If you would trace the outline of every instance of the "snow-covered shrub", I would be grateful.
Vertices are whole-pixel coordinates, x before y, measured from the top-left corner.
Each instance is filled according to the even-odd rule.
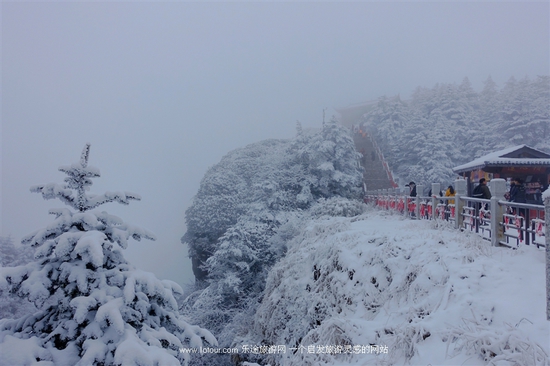
[[[340,197],[331,197],[333,198],[326,199],[322,198],[318,200],[316,204],[312,206],[309,213],[313,217],[331,216],[334,217],[340,216],[345,217],[351,217],[359,215],[365,211],[366,207],[361,201],[355,200],[351,200]]]
[[[25,265],[0,269],[0,289],[33,301],[40,311],[14,320],[5,319],[0,321],[0,340],[3,364],[28,364],[41,361],[50,361],[57,365],[177,365],[188,362],[188,354],[179,351],[183,347],[200,347],[203,339],[212,344],[217,342],[209,331],[187,323],[179,313],[173,292],[183,292],[175,282],[158,280],[153,274],[137,269],[125,260],[120,249],[126,248],[129,238],[154,240],[154,235],[147,231],[126,223],[118,217],[92,209],[104,203],[113,202],[128,204],[129,200],[140,200],[139,195],[123,192],[110,192],[100,195],[88,194],[91,178],[99,177],[99,170],[88,165],[89,143],[84,149],[79,163],[59,168],[68,176],[63,184],[50,184],[32,187],[31,191],[41,193],[45,199],[58,198],[72,208],[53,209],[54,221],[45,228],[36,231],[23,239],[23,243],[34,247],[36,260]]]
[[[502,277],[507,272],[501,258],[512,251],[502,252],[496,259],[494,254],[478,236],[460,233],[445,227],[434,229],[429,222],[401,220],[368,212],[357,218],[337,218],[321,217],[304,225],[304,230],[289,243],[287,254],[269,272],[262,302],[255,314],[253,327],[243,340],[253,340],[264,345],[286,345],[287,353],[263,355],[261,360],[249,360],[264,364],[291,366],[329,364],[349,365],[364,364],[383,365],[404,364],[467,364],[467,358],[493,364],[545,365],[549,363],[548,352],[525,331],[507,324],[511,320],[532,331],[537,329],[530,321],[521,320],[524,316],[504,301],[503,296],[515,297],[510,286],[510,276]],[[390,352],[383,353],[327,352],[328,347],[358,347],[385,346]],[[308,347],[325,351],[308,352]],[[536,258],[538,253],[533,253],[529,260]]]
[[[513,327],[511,324],[505,324],[505,328],[495,329],[482,320],[476,318],[476,314],[472,314],[472,317],[468,319],[463,319],[463,324],[451,327],[447,332],[443,332],[443,336],[448,345],[448,357],[453,357],[460,353],[473,354],[481,358],[490,365],[498,365],[502,364],[515,365],[547,365],[550,363],[549,356],[541,346],[529,339],[529,336],[519,328],[520,324],[525,318]]]

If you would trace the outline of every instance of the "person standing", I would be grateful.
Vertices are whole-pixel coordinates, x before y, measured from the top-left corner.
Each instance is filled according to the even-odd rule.
[[[510,193],[510,197],[509,201],[512,202],[521,203],[525,203],[527,202],[526,197],[526,193],[525,188],[521,179],[519,178],[513,178],[511,182]]]
[[[479,184],[475,188],[472,195],[475,198],[490,199],[492,196],[489,188],[486,183],[486,179],[484,178],[479,179]]]
[[[445,219],[449,221],[449,217],[454,217],[455,213],[454,208],[455,200],[453,199],[448,199],[445,204]],[[457,194],[456,193],[453,186],[449,185],[445,193],[445,197],[453,197]]]
[[[485,178],[481,178],[480,180],[479,178],[479,183],[475,188],[472,193],[472,197],[476,198],[487,199],[487,200],[491,198],[491,193],[489,188],[486,183],[486,179]],[[488,204],[481,205],[483,204],[479,203],[478,203],[474,206],[476,207],[476,212],[477,212],[482,208],[485,210],[489,209],[488,208]]]
[[[416,205],[413,199],[406,199],[407,205],[408,210],[411,216],[411,217],[415,217],[415,211]],[[404,186],[409,187],[409,196],[412,197],[416,197],[417,195],[416,187],[415,183],[412,181],[408,184]]]
[[[453,186],[451,185],[449,185],[445,193],[445,197],[453,197],[457,194],[456,193]],[[450,199],[446,201],[449,204],[453,204],[455,203],[453,199]]]
[[[405,186],[408,187],[409,187],[410,192],[409,196],[412,197],[416,197],[417,195],[416,186],[414,182],[412,180],[410,183]]]
[[[479,183],[480,183],[482,194],[483,192],[482,198],[487,199],[489,199],[493,196],[492,195],[488,186],[487,185],[487,181],[483,178],[481,178]]]
[[[526,196],[526,192],[525,187],[522,180],[516,177],[512,179],[511,183],[510,192],[510,196],[509,201],[516,203],[526,203],[527,201]],[[519,226],[523,227],[523,221],[525,221],[526,213],[526,208],[512,208],[512,213],[521,217],[515,219],[520,221]],[[520,240],[523,240],[523,233],[520,229],[519,236]]]

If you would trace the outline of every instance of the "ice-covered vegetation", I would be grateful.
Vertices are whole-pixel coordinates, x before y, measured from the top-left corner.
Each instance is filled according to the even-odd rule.
[[[154,235],[96,208],[111,201],[126,204],[140,196],[126,192],[88,193],[93,178],[99,177],[99,170],[88,165],[89,144],[85,148],[78,163],[60,168],[67,176],[64,184],[48,184],[30,188],[47,199],[57,198],[70,207],[51,210],[53,223],[23,238],[24,248],[16,247],[9,238],[1,238],[0,297],[0,364],[83,365],[284,365],[389,365],[393,364],[550,365],[549,324],[545,319],[544,262],[540,249],[528,247],[514,251],[491,247],[476,236],[457,231],[442,223],[406,220],[402,217],[370,211],[361,201],[362,172],[349,130],[332,120],[316,131],[303,132],[299,122],[294,140],[266,140],[231,152],[208,171],[186,215],[187,232],[181,240],[188,244],[196,281],[181,298],[179,310],[174,295],[184,292],[176,283],[161,280],[130,265],[121,254],[130,239],[154,239]],[[372,132],[394,170],[401,176],[419,182],[444,182],[452,177],[451,167],[507,144],[525,143],[548,151],[549,105],[548,76],[532,81],[511,79],[500,92],[489,78],[482,93],[474,93],[467,79],[460,85],[438,85],[431,89],[418,89],[408,103],[396,98],[382,98],[361,122]],[[241,352],[230,354],[212,352],[193,354],[202,344],[215,345],[238,348]],[[245,345],[257,351],[245,352]]]
[[[254,323],[244,342],[255,341],[265,345],[286,345],[288,352],[262,355],[255,360],[260,364],[281,365],[393,365],[412,364],[463,365],[549,365],[549,324],[545,319],[544,250],[526,246],[515,251],[504,248],[493,248],[475,234],[461,233],[443,224],[413,221],[369,210],[365,214],[352,218],[324,217],[309,221],[300,234],[289,242],[287,255],[272,268],[268,277],[264,297],[254,317]]]
[[[499,90],[491,78],[486,79],[482,92],[474,91],[467,78],[459,85],[451,84],[438,84],[432,88],[417,88],[408,102],[396,97],[390,98],[382,97],[371,111],[366,114],[361,122],[373,133],[388,163],[395,173],[407,181],[428,184],[434,182],[449,183],[454,179],[453,167],[463,164],[492,151],[515,145],[525,144],[544,151],[550,151],[550,76],[541,76],[534,80],[525,79],[518,81],[513,77]]]
[[[56,218],[47,227],[36,231],[23,239],[22,243],[35,248],[34,260],[18,266],[0,268],[0,290],[25,298],[35,304],[39,311],[27,313],[17,319],[0,319],[1,363],[7,365],[27,365],[36,363],[47,365],[178,365],[188,361],[188,354],[179,352],[183,346],[200,347],[204,339],[211,344],[216,344],[215,338],[207,330],[189,324],[178,312],[174,292],[183,292],[175,282],[159,280],[152,274],[137,269],[125,260],[120,249],[127,248],[129,238],[154,240],[154,235],[103,211],[92,210],[103,203],[112,202],[128,204],[130,200],[140,200],[139,196],[126,192],[109,192],[100,195],[88,194],[92,178],[99,177],[99,170],[88,165],[89,144],[84,147],[79,163],[59,168],[67,175],[64,184],[49,184],[32,187],[31,191],[41,193],[45,199],[58,198],[70,207],[50,210]]]
[[[361,209],[359,202],[361,192],[362,172],[358,162],[358,156],[348,130],[333,120],[324,124],[320,131],[305,134],[299,125],[296,138],[292,140],[267,140],[231,152],[207,172],[192,205],[186,212],[187,232],[182,240],[188,242],[197,280],[196,291],[186,299],[183,309],[196,323],[212,331],[224,346],[231,346],[236,336],[246,332],[262,294],[269,269],[285,254],[287,241],[297,233],[304,218],[312,214],[321,216],[324,210],[340,214],[357,214]],[[337,204],[337,198],[342,198],[342,205]],[[217,359],[210,361],[214,364],[221,362]]]
[[[544,313],[544,266],[539,249],[527,248],[516,251],[491,247],[476,236],[454,230],[444,224],[410,221],[394,216],[381,216],[373,212],[364,213],[365,207],[353,191],[340,183],[353,181],[361,173],[353,163],[355,154],[347,131],[334,124],[326,124],[321,132],[304,134],[299,125],[297,137],[291,141],[265,141],[231,152],[205,175],[200,190],[187,214],[188,231],[182,240],[189,244],[198,282],[188,293],[181,310],[196,323],[211,330],[225,347],[257,346],[258,352],[228,355],[218,354],[201,355],[195,359],[197,365],[240,364],[274,365],[445,364],[502,364],[549,365],[548,329]],[[447,176],[442,166],[455,164],[436,156],[438,162],[430,173],[440,181]],[[455,152],[453,137],[449,134],[447,141],[432,140],[439,150]],[[329,149],[336,139],[349,150],[344,154]],[[378,109],[386,103],[407,106],[397,99],[380,101]],[[416,144],[409,144],[403,160],[414,154]],[[475,133],[466,129],[463,138],[473,142]],[[286,346],[286,352],[269,352],[273,347]],[[379,125],[378,133],[388,126]],[[466,81],[460,88],[468,90]]]
[[[25,246],[16,246],[11,237],[0,237],[0,267],[12,267],[26,264],[34,260],[34,256],[32,248]],[[16,296],[12,296],[6,292],[0,292],[0,319],[7,318],[18,318],[26,314],[32,313],[36,311],[36,307],[30,302]]]

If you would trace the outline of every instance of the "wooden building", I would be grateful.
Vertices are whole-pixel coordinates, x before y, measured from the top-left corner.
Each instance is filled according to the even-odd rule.
[[[550,154],[544,152],[525,145],[519,145],[494,152],[476,159],[468,163],[453,168],[453,171],[468,180],[469,195],[474,184],[478,182],[480,178],[484,178],[488,181],[494,178],[502,178],[509,181],[513,178],[518,178],[522,179],[525,185],[527,195],[528,203],[539,203],[540,192],[545,190],[548,186],[550,175]]]

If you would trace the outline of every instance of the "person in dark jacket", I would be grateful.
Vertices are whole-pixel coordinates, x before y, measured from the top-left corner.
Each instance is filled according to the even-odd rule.
[[[477,198],[486,199],[490,199],[492,195],[489,189],[489,187],[487,187],[486,180],[485,178],[481,178],[480,180],[479,178],[479,183],[475,188],[472,193],[472,197]],[[476,206],[476,211],[480,210],[483,206],[484,209],[488,209],[488,204],[481,205],[483,204],[479,203],[476,203],[475,208]]]
[[[526,203],[527,199],[525,195],[525,188],[523,185],[523,181],[519,178],[512,178],[512,181],[510,185],[510,202],[522,203]],[[514,215],[518,215],[522,217],[521,222],[522,227],[525,223],[525,208],[512,208],[512,212]],[[523,241],[523,232],[524,231],[520,230],[519,235],[519,239]]]
[[[522,203],[526,203],[526,193],[525,188],[521,179],[519,178],[513,178],[511,182],[510,193],[510,197],[509,201],[511,202]]]
[[[486,179],[485,178],[481,178],[478,185],[474,190],[472,196],[476,198],[489,199],[492,197],[490,190],[486,183]]]
[[[482,198],[486,199],[490,199],[492,196],[489,188],[485,179],[483,178],[481,179],[480,180],[480,184],[482,187],[481,189],[483,193],[483,197]]]
[[[410,192],[409,195],[411,197],[417,197],[416,184],[412,181],[408,184],[404,186],[409,187]],[[406,200],[408,209],[410,212],[411,217],[415,217],[414,206],[409,205],[409,200]],[[411,200],[412,203],[415,200]]]
[[[410,197],[416,197],[417,195],[416,187],[415,183],[411,181],[410,183],[405,186],[410,188]]]
[[[513,178],[511,182],[510,193],[510,197],[508,201],[518,203],[527,203],[526,196],[525,186],[524,188],[523,182],[520,178]],[[513,214],[519,214],[520,216],[525,217],[525,208],[512,208]]]

